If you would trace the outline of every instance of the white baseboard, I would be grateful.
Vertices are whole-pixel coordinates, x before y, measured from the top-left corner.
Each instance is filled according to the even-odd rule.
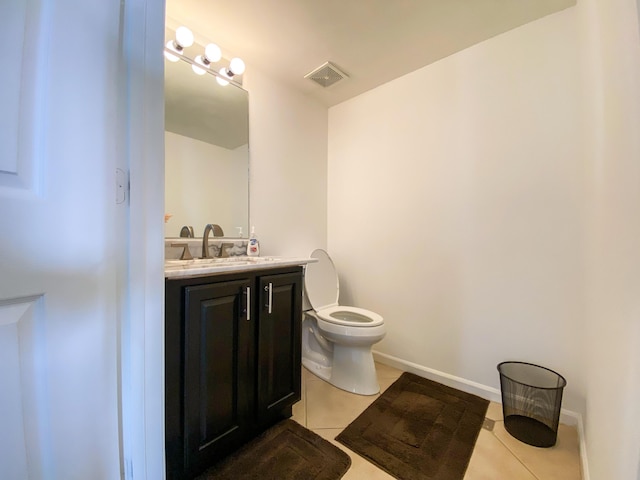
[[[403,360],[393,356],[375,351],[372,352],[375,360],[386,365],[429,379],[465,392],[470,393],[494,402],[501,403],[501,395],[500,390],[465,379],[432,369],[427,367]]]
[[[468,393],[473,394],[493,402],[502,404],[501,394],[500,390],[492,387],[436,370],[383,353],[374,350],[373,355],[375,360],[383,364],[432,380]],[[585,444],[583,418],[581,414],[570,410],[562,409],[560,416],[560,422],[564,424],[577,427],[583,480],[590,480]]]
[[[577,427],[579,442],[579,448],[581,460],[581,466],[582,480],[590,480],[590,476],[589,471],[586,445],[583,418],[581,414],[577,414],[577,421],[578,419]]]

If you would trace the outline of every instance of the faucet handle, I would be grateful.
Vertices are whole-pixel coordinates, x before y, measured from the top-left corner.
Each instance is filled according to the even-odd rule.
[[[224,247],[233,248],[235,243],[231,242],[221,242],[220,244],[220,248],[217,256],[223,258],[228,258],[229,256],[228,250]]]
[[[190,252],[188,243],[171,243],[171,247],[182,247],[184,248],[181,256],[180,257],[181,260],[192,260],[193,258]]]

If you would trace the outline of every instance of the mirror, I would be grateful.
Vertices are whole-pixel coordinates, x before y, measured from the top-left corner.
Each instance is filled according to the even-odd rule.
[[[198,75],[194,73],[190,64],[183,60],[175,62],[165,61],[165,237],[179,237],[182,226],[192,226],[196,237],[201,237],[206,224],[218,224],[225,238],[247,238],[249,233],[249,195],[248,92],[232,83],[222,87],[211,74]],[[184,54],[192,58],[204,51],[204,47],[194,44]],[[223,60],[217,65],[218,70],[228,60]],[[174,32],[167,32],[169,39]]]

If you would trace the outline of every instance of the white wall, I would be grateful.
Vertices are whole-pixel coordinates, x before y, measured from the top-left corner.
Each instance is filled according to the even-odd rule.
[[[247,144],[231,150],[167,131],[165,135],[165,213],[173,215],[165,225],[165,236],[178,237],[183,224],[194,226],[196,236],[201,236],[206,223],[215,223],[222,227],[226,236],[232,237],[238,235],[237,227],[242,227],[244,236],[248,233],[247,216],[249,196],[247,182]]]
[[[585,414],[590,479],[640,479],[640,359],[640,218],[637,213],[640,200],[640,50],[637,3],[630,0],[583,0],[576,7],[545,18],[485,42],[332,108],[329,113],[328,188],[328,246],[342,273],[343,300],[383,313],[390,331],[377,350],[405,360],[497,388],[496,362],[512,358],[536,362],[558,370],[569,379],[563,406]]]
[[[590,0],[584,7],[585,24],[589,32],[591,71],[587,78],[592,91],[593,108],[592,121],[593,155],[589,179],[591,195],[589,261],[587,370],[588,374],[586,438],[591,479],[640,479],[640,301],[640,153],[640,47],[637,5],[633,0]]]
[[[555,369],[568,379],[564,407],[583,411],[586,387],[582,365],[584,339],[583,250],[585,205],[579,52],[575,10],[569,9],[506,33],[419,70],[330,109],[329,118],[328,246],[343,276],[343,299],[383,314],[389,334],[376,348],[379,352],[498,389],[497,363],[512,359],[534,362]]]
[[[313,249],[326,246],[327,150],[327,108],[304,95],[293,91],[248,65],[244,85],[250,96],[250,217],[260,241],[262,255],[307,256]]]

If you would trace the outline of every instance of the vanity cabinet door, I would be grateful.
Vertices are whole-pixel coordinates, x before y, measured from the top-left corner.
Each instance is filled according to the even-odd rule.
[[[251,305],[248,295],[251,279],[240,280],[185,287],[185,325],[184,384],[184,451],[185,469],[189,472],[199,471],[238,446],[245,440],[250,429],[254,406],[254,321],[248,317],[247,307]]]
[[[278,417],[290,415],[290,407],[301,398],[301,323],[302,301],[302,276],[300,272],[258,276],[258,311],[259,315],[257,323],[258,334],[257,349],[257,382],[258,418],[260,423],[267,423]]]

